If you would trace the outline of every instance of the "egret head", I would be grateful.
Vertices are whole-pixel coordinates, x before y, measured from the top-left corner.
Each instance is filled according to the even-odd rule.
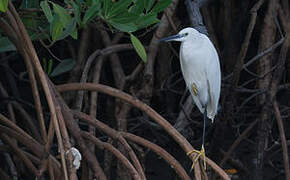
[[[164,42],[173,41],[178,41],[183,42],[190,39],[193,40],[199,36],[201,34],[198,31],[193,28],[189,27],[188,28],[182,29],[178,34],[171,36],[160,39],[159,42],[166,41]]]

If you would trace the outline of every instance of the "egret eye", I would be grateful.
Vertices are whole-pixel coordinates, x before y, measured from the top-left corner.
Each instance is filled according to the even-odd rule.
[[[186,36],[189,34],[187,33],[183,34]]]

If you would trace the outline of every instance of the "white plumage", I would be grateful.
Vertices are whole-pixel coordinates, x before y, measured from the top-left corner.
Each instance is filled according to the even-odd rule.
[[[201,112],[204,113],[204,107],[207,106],[207,117],[213,121],[215,116],[217,112],[218,103],[220,94],[221,78],[220,66],[219,61],[218,55],[212,43],[206,35],[200,33],[192,28],[187,28],[182,30],[179,34],[189,33],[188,35],[179,40],[183,40],[182,41],[180,49],[180,57],[181,69],[187,86],[192,96],[195,103]],[[192,88],[191,89],[193,82],[196,86],[197,90],[197,94],[195,95]]]
[[[217,113],[218,103],[220,95],[221,77],[220,67],[218,55],[212,43],[206,35],[200,33],[196,30],[192,28],[185,28],[176,35],[161,39],[159,41],[181,41],[180,52],[180,58],[181,68],[186,85],[189,90],[194,101],[200,111],[204,116],[203,131],[202,142],[202,146],[200,151],[194,150],[186,154],[190,156],[193,153],[197,153],[193,166],[200,156],[203,157],[204,163],[204,167],[206,170],[205,155],[205,150],[204,146],[205,140],[205,122],[207,117],[213,121],[215,116]]]
[[[212,43],[206,35],[200,33],[193,28],[185,28],[176,35],[161,39],[160,41],[181,41],[180,52],[180,58],[181,68],[186,85],[189,90],[194,101],[201,113],[204,113],[205,106],[207,110],[207,117],[213,121],[215,116],[217,112],[218,103],[220,95],[221,77],[220,67],[218,55]],[[195,92],[192,86],[195,86],[197,91]]]

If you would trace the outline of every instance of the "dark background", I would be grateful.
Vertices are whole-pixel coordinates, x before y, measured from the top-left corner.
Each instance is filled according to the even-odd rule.
[[[289,155],[282,151],[281,131],[277,122],[282,122],[287,147],[289,138],[290,90],[289,92],[290,68],[289,57],[290,13],[288,0],[269,0],[261,1],[245,0],[241,1],[225,0],[209,1],[200,10],[207,31],[219,54],[222,73],[222,86],[219,112],[213,124],[208,120],[206,128],[206,141],[205,146],[207,156],[228,172],[234,170],[234,173],[229,173],[233,179],[258,179],[271,180],[286,179],[285,169],[286,163],[282,159]],[[179,49],[179,42],[157,44],[156,40],[169,35],[176,34],[179,30],[192,25],[189,16],[186,6],[183,1],[179,1],[174,14],[172,6],[160,15],[161,23],[168,23],[165,30],[158,28],[158,24],[135,33],[146,47],[148,62],[144,64],[134,50],[128,50],[96,58],[91,67],[86,81],[104,84],[121,90],[139,99],[151,107],[160,114],[188,139],[195,149],[200,149],[202,133],[202,115],[194,105],[185,87],[180,68],[178,55]],[[161,126],[151,120],[145,113],[130,105],[107,95],[98,94],[97,98],[89,92],[85,92],[81,111],[90,114],[116,130],[129,132],[142,137],[162,147],[179,161],[191,176],[190,168],[192,163],[182,150],[166,132]],[[71,71],[51,79],[54,84],[61,84],[80,81],[80,77],[88,57],[96,50],[108,47],[112,40],[118,38],[117,44],[130,43],[128,34],[110,31],[105,25],[101,28],[91,24],[87,28],[79,30],[80,37],[78,41],[68,38],[58,42],[48,49],[60,59],[72,58],[76,60],[76,64]],[[9,117],[8,107],[11,102],[18,102],[28,114],[37,128],[36,112],[34,107],[30,84],[23,59],[17,52],[0,53],[0,81],[1,85],[0,102],[0,113]],[[172,168],[160,157],[146,148],[132,143],[133,148],[144,166],[147,179],[178,179]],[[107,152],[96,148],[96,156],[109,179],[130,179],[125,170],[118,166],[116,159]],[[11,174],[5,153],[13,151],[5,143],[0,145],[1,171]],[[19,179],[32,179],[33,175],[28,171],[22,161],[16,158],[16,169]],[[39,41],[33,42],[40,59],[45,58],[50,59],[51,55]],[[27,132],[32,133],[19,110],[15,110],[16,124]],[[63,97],[71,109],[75,109],[76,97],[76,92],[64,92]],[[104,133],[96,130],[96,135],[100,140],[109,142],[122,151],[121,147]],[[48,127],[50,115],[43,93],[39,85],[45,118]],[[56,138],[49,153],[58,155]],[[218,179],[212,170],[208,168],[209,179]],[[85,131],[89,130],[87,124],[79,124],[80,128]],[[252,58],[257,59],[244,69],[243,64],[251,62]],[[225,154],[234,147],[225,162]],[[84,170],[80,169],[77,174],[81,177]],[[92,102],[96,103],[95,109],[91,110]],[[44,178],[49,178],[46,172]],[[279,33],[280,27],[283,37]]]

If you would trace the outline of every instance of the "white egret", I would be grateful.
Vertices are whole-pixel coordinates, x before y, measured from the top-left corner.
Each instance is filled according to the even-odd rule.
[[[187,153],[189,156],[195,153],[199,154],[195,157],[194,164],[201,155],[204,161],[204,168],[206,168],[205,159],[204,140],[205,142],[205,124],[207,117],[213,121],[215,116],[217,113],[219,97],[220,97],[221,79],[221,75],[219,59],[217,52],[214,46],[207,36],[199,32],[193,28],[188,27],[182,30],[176,35],[175,35],[160,39],[159,42],[164,41],[181,41],[180,52],[180,60],[181,68],[186,85],[189,90],[194,101],[200,112],[204,114],[202,145],[200,152],[195,150]]]

